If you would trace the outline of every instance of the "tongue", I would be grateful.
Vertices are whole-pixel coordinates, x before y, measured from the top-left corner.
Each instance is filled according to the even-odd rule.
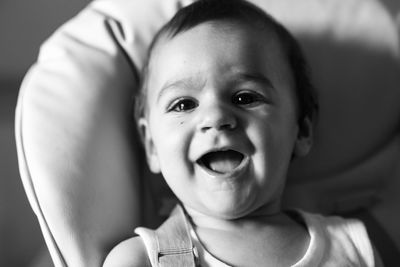
[[[233,171],[241,162],[244,156],[240,153],[235,151],[230,150],[228,151],[213,152],[206,155],[204,159],[205,166],[212,170],[212,171],[220,173],[227,173]]]

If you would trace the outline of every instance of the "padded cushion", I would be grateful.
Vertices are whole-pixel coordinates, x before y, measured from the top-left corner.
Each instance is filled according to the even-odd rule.
[[[166,0],[98,0],[93,2],[79,14],[56,31],[43,45],[37,62],[28,73],[21,87],[16,116],[16,135],[21,176],[31,204],[38,218],[54,262],[58,266],[99,266],[106,254],[116,243],[132,235],[135,227],[141,224],[154,225],[158,223],[146,185],[150,179],[133,125],[132,108],[132,95],[137,85],[137,74],[143,63],[148,45],[157,29],[181,7],[192,1]],[[341,213],[361,207],[369,207],[400,245],[400,234],[395,225],[399,224],[400,188],[400,99],[399,26],[392,15],[379,1],[365,0],[311,0],[307,1],[287,0],[252,0],[287,26],[300,41],[310,62],[318,90],[321,109],[315,135],[315,145],[309,156],[293,161],[284,204],[325,213]],[[161,182],[153,186],[158,194],[155,199],[167,193]],[[387,213],[395,215],[388,219]]]

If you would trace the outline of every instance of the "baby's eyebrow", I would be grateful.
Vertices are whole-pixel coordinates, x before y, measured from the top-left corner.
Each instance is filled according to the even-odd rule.
[[[168,81],[163,85],[158,94],[157,99],[157,103],[162,96],[164,94],[168,91],[174,89],[181,88],[185,90],[187,89],[200,87],[199,86],[199,81],[196,81],[195,79],[188,77],[190,78],[185,78]]]
[[[263,85],[264,86],[274,89],[273,85],[270,79],[269,79],[264,75],[260,73],[238,73],[236,77],[235,82],[241,83],[250,82],[258,83]]]

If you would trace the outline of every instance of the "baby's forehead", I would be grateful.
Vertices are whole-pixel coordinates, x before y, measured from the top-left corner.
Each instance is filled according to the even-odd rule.
[[[163,32],[156,38],[150,51],[149,58],[150,62],[153,56],[153,55],[162,52],[170,43],[174,43],[176,39],[180,39],[179,44],[193,44],[193,40],[196,42],[201,42],[210,38],[216,39],[222,42],[229,38],[229,43],[240,45],[244,49],[252,49],[251,43],[257,43],[257,46],[268,46],[268,49],[264,49],[262,53],[272,54],[278,57],[278,58],[286,61],[287,55],[286,46],[283,40],[279,35],[279,31],[275,30],[275,25],[271,24],[250,23],[239,19],[220,19],[202,22],[182,31],[172,34],[168,31]],[[212,53],[212,47],[202,47],[204,53]],[[192,38],[179,38],[183,35],[190,35]]]
[[[225,21],[216,22],[202,23],[186,31],[171,37],[167,35],[162,37],[154,49],[154,53],[149,65],[149,77],[148,84],[150,88],[159,88],[164,82],[184,77],[200,77],[204,80],[217,76],[219,81],[229,82],[241,80],[237,77],[257,77],[261,76],[274,81],[281,80],[292,81],[291,70],[274,33],[265,33],[264,29],[254,29],[248,24]]]
[[[271,77],[280,77],[280,79],[292,80],[292,71],[289,66],[286,54],[275,32],[269,29],[257,27],[241,21],[221,20],[204,22],[173,36],[166,34],[159,36],[158,41],[155,45],[149,59],[148,69],[146,76],[149,87],[153,88],[153,85],[158,84],[160,80],[164,81],[175,69],[179,69],[178,74],[183,75],[182,69],[186,73],[199,76],[201,72],[205,75],[211,75],[217,72],[216,68],[228,68],[237,74],[236,70],[242,73],[261,73],[266,76]],[[185,65],[185,67],[180,69],[180,65]]]

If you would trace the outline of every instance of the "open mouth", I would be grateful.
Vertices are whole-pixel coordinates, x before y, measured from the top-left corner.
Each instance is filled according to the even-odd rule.
[[[237,151],[231,150],[226,150],[222,151],[215,151],[207,153],[200,158],[197,163],[203,167],[213,172],[220,174],[224,174],[233,172],[236,168],[240,165],[244,158],[243,154]]]

